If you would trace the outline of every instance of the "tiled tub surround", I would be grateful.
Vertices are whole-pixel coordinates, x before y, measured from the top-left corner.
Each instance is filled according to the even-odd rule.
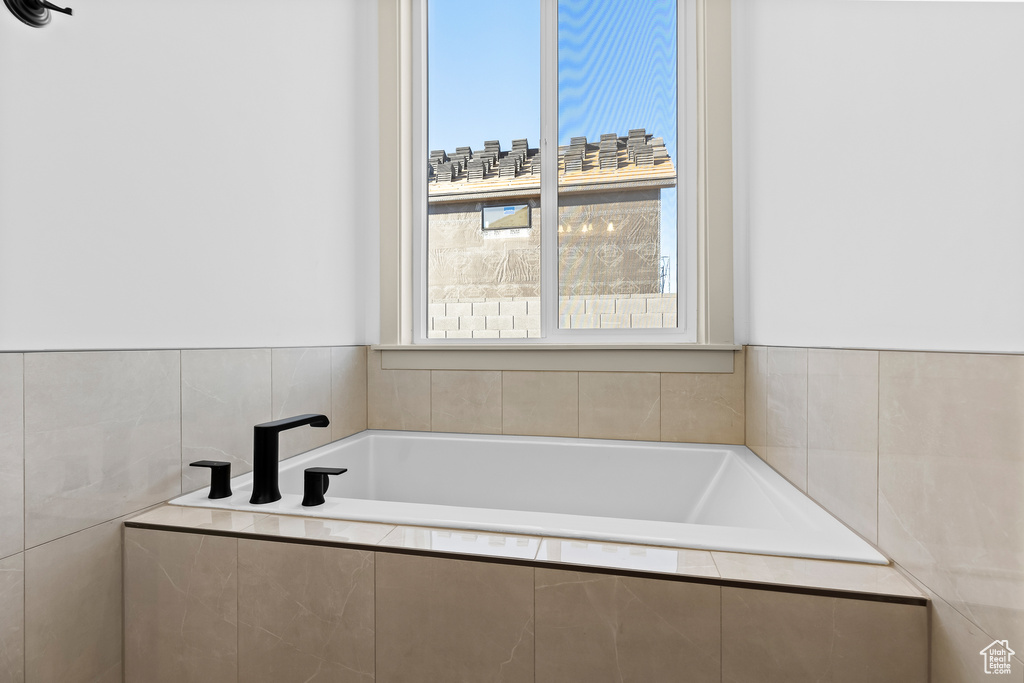
[[[553,683],[613,681],[863,681],[921,683],[927,681],[927,608],[922,594],[893,567],[872,565],[401,526],[171,506],[149,511],[125,523],[126,682],[233,680],[261,681],[549,681]]]
[[[122,679],[122,608],[121,525],[122,519],[201,484],[189,462],[202,458],[231,459],[236,473],[250,469],[252,424],[297,412],[321,412],[332,416],[332,429],[318,431],[323,443],[366,429],[366,347],[18,353],[0,353],[0,682],[120,683]],[[284,444],[285,453],[293,454],[317,444]]]
[[[240,475],[231,482],[232,496],[210,500],[207,487],[172,500],[173,504],[269,513],[550,536],[888,564],[888,560],[741,446],[655,443],[628,441],[368,430],[286,461],[279,466],[281,500],[261,505],[251,505],[252,474]],[[347,473],[331,478],[324,504],[303,508],[304,470],[312,467],[346,468]]]
[[[1024,636],[1024,355],[1003,355],[761,347],[747,347],[746,444],[847,524],[875,543],[927,591],[931,600],[931,674],[933,683],[986,681],[979,652],[995,640],[1006,639],[1017,652],[1009,681],[1024,682],[1024,664],[1019,655]]]
[[[382,352],[370,350],[367,357],[368,381],[367,421],[370,429],[430,431],[727,444],[744,443],[744,351],[735,352],[733,373],[422,370],[381,369]]]

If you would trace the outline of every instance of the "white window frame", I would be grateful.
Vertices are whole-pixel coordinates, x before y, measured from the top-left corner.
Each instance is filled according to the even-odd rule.
[[[558,226],[558,53],[558,0],[540,0],[540,136],[541,182],[540,199],[541,261],[541,337],[525,339],[475,339],[471,341],[428,339],[426,310],[427,298],[426,248],[428,217],[426,164],[415,163],[413,167],[413,318],[412,341],[416,344],[525,344],[692,343],[696,341],[696,212],[690,209],[695,202],[696,186],[692,179],[696,177],[696,51],[691,29],[695,21],[694,1],[677,0],[677,127],[679,143],[675,161],[677,172],[677,289],[678,327],[658,329],[611,329],[597,330],[563,329],[559,328],[558,236],[552,226]],[[427,78],[427,25],[425,13],[428,0],[413,0],[413,51],[417,66],[414,73],[413,138],[414,159],[427,160]]]
[[[557,330],[557,279],[557,232],[548,229],[542,238],[542,267],[551,283],[542,294],[548,301],[543,310],[545,338],[526,340],[472,340],[472,344],[455,340],[426,339],[415,331],[414,319],[426,321],[425,264],[415,258],[426,235],[426,171],[413,159],[426,159],[425,82],[426,78],[424,0],[382,0],[379,5],[379,41],[381,148],[381,332],[379,348],[389,350],[489,350],[495,359],[497,350],[569,350],[578,349],[726,351],[736,349],[733,338],[731,87],[731,31],[730,0],[680,0],[679,31],[689,30],[692,38],[679,37],[679,73],[685,86],[679,89],[679,155],[687,163],[679,176],[696,178],[696,182],[679,182],[679,239],[688,282],[678,284],[688,299],[680,303],[686,338],[676,330],[629,330],[624,334],[608,331]],[[542,156],[546,142],[555,141],[557,128],[557,71],[543,68],[547,93],[542,99],[552,111],[542,111]],[[542,225],[557,225],[557,186],[550,182],[554,197],[542,197]],[[542,30],[557,31],[557,0],[542,0]],[[542,36],[542,52],[558,43]],[[557,151],[541,158],[557,165]],[[687,95],[696,100],[696,107],[685,107]],[[542,65],[557,55],[542,55]],[[555,171],[544,167],[542,173],[554,177]],[[684,119],[693,110],[693,122]]]

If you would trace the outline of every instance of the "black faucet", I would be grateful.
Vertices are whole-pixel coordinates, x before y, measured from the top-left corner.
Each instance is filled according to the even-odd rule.
[[[281,499],[278,483],[279,471],[278,450],[278,434],[282,431],[305,425],[316,427],[327,427],[330,423],[326,416],[318,414],[305,414],[254,425],[253,470],[253,486],[250,504],[265,504]]]

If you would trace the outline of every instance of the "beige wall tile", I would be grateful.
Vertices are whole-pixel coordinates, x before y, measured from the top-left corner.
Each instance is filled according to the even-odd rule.
[[[716,586],[545,569],[536,569],[536,682],[541,683],[562,683],[568,681],[720,681],[720,588]]]
[[[766,446],[805,447],[807,442],[807,349],[771,347],[767,349],[767,381]]]
[[[20,553],[0,560],[0,680],[10,683],[24,683],[24,555]]]
[[[502,371],[503,434],[574,437],[579,435],[579,372],[566,372]]]
[[[309,413],[331,416],[332,410],[332,349],[327,347],[312,347],[308,348],[276,348],[272,350],[272,419],[279,419]],[[332,439],[332,429],[304,426],[279,433],[279,458],[284,459],[329,443]]]
[[[871,452],[877,449],[878,351],[822,349],[807,349],[808,399],[808,429],[807,444],[810,449]]]
[[[879,545],[914,576],[987,633],[1024,644],[1024,528],[1024,356],[932,353],[884,352],[880,356],[879,493]]]
[[[356,550],[239,539],[238,544],[238,618],[239,680],[248,683],[276,683],[280,681],[303,681],[307,683],[331,683],[335,681],[374,681],[374,554]]]
[[[808,449],[808,494],[822,506],[869,541],[877,545],[877,452]]]
[[[502,373],[498,371],[455,371],[433,370],[431,374],[431,430],[441,432],[501,434],[502,429]]]
[[[734,370],[732,374],[716,373],[662,373],[661,378],[661,440],[668,441],[707,443],[744,444],[745,420],[744,384],[746,375],[744,351],[734,353]]]
[[[578,377],[579,387],[579,437],[657,441],[661,436],[661,375],[656,373],[596,372],[580,372]]]
[[[331,349],[332,406],[331,421],[332,439],[337,440],[367,429],[367,346],[354,346],[352,347],[335,347]]]
[[[765,457],[767,462],[802,490],[806,490],[807,412],[807,349],[768,347],[767,352],[767,383],[766,440]]]
[[[185,683],[205,681],[234,681],[237,676],[237,538],[127,528],[124,535],[125,679],[127,683]]]
[[[872,542],[877,542],[877,491],[878,351],[808,349],[808,411],[807,492],[831,512]]]
[[[382,370],[381,365],[382,352],[369,349],[367,360],[368,394],[368,425],[370,429],[383,429],[429,431],[431,427],[430,386],[430,370]]]
[[[26,546],[31,547],[166,500],[181,492],[180,396],[180,367],[178,351],[120,351],[106,352],[26,354],[25,361],[25,426]]]
[[[378,553],[376,562],[377,620],[376,682],[381,683],[479,683],[498,681],[505,683],[534,681],[534,635],[533,630],[534,568],[397,554]]]
[[[984,632],[935,594],[931,594],[931,683],[989,683],[993,680],[1010,681],[1014,683],[1024,683],[1024,667],[1019,660],[1012,662],[1012,674],[995,677],[984,672],[984,662],[980,652],[998,638]],[[1011,639],[1010,646],[1020,654],[1020,649]]]
[[[271,398],[271,349],[229,349],[224,350],[182,350],[181,355],[181,424],[182,451],[181,466],[182,488],[185,493],[209,485],[210,471],[190,467],[188,463],[204,459],[226,461],[232,464],[232,477],[252,470],[253,426],[272,419]]]
[[[765,461],[789,481],[802,490],[806,491],[806,472],[807,452],[806,448],[800,447],[789,448],[783,447],[765,447],[766,454]]]
[[[745,349],[745,374],[746,378],[744,400],[745,398],[745,443],[750,449],[764,459],[767,440],[767,347],[749,346]]]
[[[928,655],[927,608],[916,606],[746,589],[722,587],[722,681],[728,683],[791,683],[819,681],[838,683],[928,683]]]
[[[24,550],[24,432],[23,389],[23,354],[0,353],[0,559]]]
[[[121,519],[116,519],[27,550],[25,554],[25,626],[26,680],[68,683],[119,683],[122,679],[122,584]]]

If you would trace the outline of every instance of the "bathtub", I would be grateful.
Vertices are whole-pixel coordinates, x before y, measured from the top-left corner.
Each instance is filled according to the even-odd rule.
[[[169,501],[178,505],[482,531],[886,564],[887,558],[799,491],[744,446],[661,443],[562,438],[429,433],[367,430],[280,463],[281,500],[265,505],[250,505],[251,473],[232,479],[233,496],[211,501],[205,488]],[[344,467],[349,472],[331,478],[324,505],[302,507],[303,469],[315,466]]]

